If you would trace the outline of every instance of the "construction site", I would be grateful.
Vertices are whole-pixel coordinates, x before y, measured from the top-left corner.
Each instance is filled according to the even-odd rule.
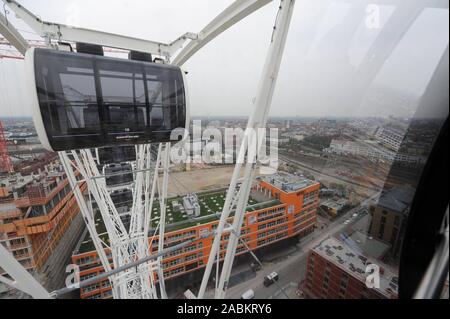
[[[23,267],[38,278],[49,289],[55,289],[63,285],[65,278],[65,268],[70,261],[70,255],[78,239],[85,227],[76,201],[64,171],[55,153],[47,153],[32,159],[11,161],[8,151],[8,144],[4,134],[0,134],[1,167],[0,194],[0,243],[10,251]],[[17,296],[17,292],[4,284],[0,284],[0,294],[5,297],[10,296]],[[0,268],[0,275],[5,275],[5,271]],[[86,189],[85,184],[82,189]]]

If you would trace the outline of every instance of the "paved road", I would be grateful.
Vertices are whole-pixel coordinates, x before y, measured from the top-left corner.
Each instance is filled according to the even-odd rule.
[[[335,235],[351,225],[357,219],[353,218],[351,223],[347,225],[343,224],[345,220],[351,218],[352,215],[357,212],[363,207],[367,206],[369,202],[377,197],[380,194],[378,193],[363,201],[361,205],[348,211],[346,214],[342,215],[332,222],[324,230],[318,230],[304,238],[301,241],[297,246],[298,249],[278,262],[263,262],[263,268],[257,272],[256,277],[234,286],[228,289],[226,298],[231,299],[239,299],[243,293],[249,289],[253,289],[255,293],[255,298],[260,299],[265,299],[275,295],[280,289],[279,287],[287,286],[290,282],[297,284],[305,278],[308,250],[315,246],[328,237]],[[279,275],[278,285],[274,284],[268,287],[264,287],[263,282],[265,276],[273,271],[276,271]],[[212,298],[214,291],[210,290],[206,292],[206,297]]]

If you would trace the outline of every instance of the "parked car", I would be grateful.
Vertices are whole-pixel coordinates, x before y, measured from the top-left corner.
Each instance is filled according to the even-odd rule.
[[[269,286],[279,279],[279,275],[275,272],[272,272],[264,278],[264,286],[268,287]]]

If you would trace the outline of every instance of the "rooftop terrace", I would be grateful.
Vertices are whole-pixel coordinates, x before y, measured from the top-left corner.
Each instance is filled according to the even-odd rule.
[[[210,191],[197,194],[200,207],[200,216],[196,217],[189,217],[185,212],[174,209],[173,204],[175,202],[182,203],[183,196],[180,196],[167,199],[166,224],[165,228],[166,232],[174,231],[218,220],[224,204],[226,196],[226,189],[220,190]],[[272,200],[261,202],[257,201],[250,195],[247,208],[247,212],[253,211],[281,204],[279,200]],[[152,214],[150,235],[154,234],[159,224],[160,214],[160,208],[159,203],[155,200],[152,210]],[[95,250],[95,248],[87,232],[75,253],[83,253]],[[100,217],[96,218],[97,231],[102,239],[108,244],[106,229]],[[234,214],[233,210],[230,215],[231,216]]]

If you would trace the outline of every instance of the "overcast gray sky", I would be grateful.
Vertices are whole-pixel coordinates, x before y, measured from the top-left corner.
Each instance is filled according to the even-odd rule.
[[[392,1],[393,5],[370,7],[373,1],[355,0],[297,0],[287,44],[273,101],[271,115],[284,116],[412,115],[414,109],[404,97],[421,96],[443,52],[448,45],[449,23],[448,10],[427,8],[416,18],[402,38],[395,34],[404,27],[408,17],[407,13],[419,0]],[[196,115],[248,115],[251,111],[252,103],[270,39],[279,1],[274,1],[227,31],[196,54],[184,66],[189,72],[188,78],[191,97],[191,114]],[[232,0],[151,0],[147,1],[129,0],[64,1],[52,0],[19,0],[21,4],[45,20],[165,42],[169,42],[187,31],[198,32],[212,19],[230,4]],[[31,114],[20,94],[23,89],[22,61],[0,59],[0,116]],[[34,38],[27,27],[10,13],[8,19],[21,30],[26,38]]]

